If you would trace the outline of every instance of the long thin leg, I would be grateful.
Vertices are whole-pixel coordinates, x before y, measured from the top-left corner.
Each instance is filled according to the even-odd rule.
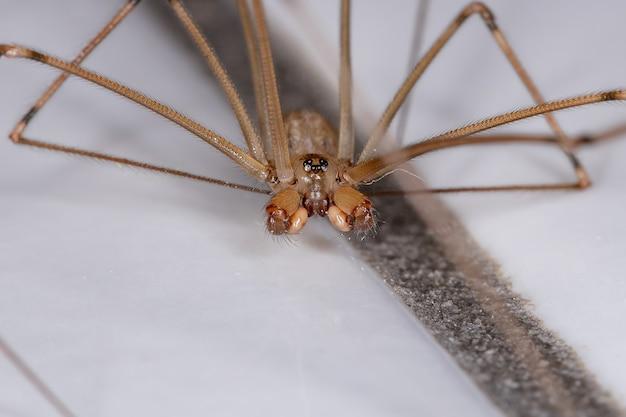
[[[414,61],[419,55],[421,51],[426,24],[429,5],[429,0],[420,0],[417,8],[415,21],[416,22],[410,48],[409,52],[408,67],[407,73],[410,72],[414,66]],[[405,101],[404,105],[400,107],[400,112],[398,116],[396,138],[401,145],[404,141],[407,123],[411,105],[411,93],[409,93]]]
[[[135,168],[143,169],[158,173],[171,175],[221,186],[238,190],[252,192],[262,194],[270,194],[271,192],[267,190],[217,179],[180,170],[151,164],[126,158],[80,148],[62,145],[21,137],[17,144],[31,146],[37,148],[83,157],[96,159],[101,161],[112,162],[118,165],[123,165]]]
[[[477,192],[522,191],[574,190],[581,188],[578,183],[566,182],[557,182],[559,183],[541,184],[519,184],[487,186],[473,186],[430,188],[422,187],[411,190],[379,190],[366,193],[370,196],[380,196],[384,197],[393,196],[400,196],[412,194],[446,193]],[[496,135],[474,135],[454,142],[454,146],[467,145],[496,144],[504,144],[523,143],[557,145],[554,137],[547,135],[505,134],[500,134]],[[443,146],[429,151],[433,151],[447,149]]]
[[[17,144],[31,146],[43,149],[96,159],[153,171],[205,182],[241,190],[267,194],[266,190],[228,182],[175,169],[155,165],[103,153],[26,138],[23,134],[29,123],[35,117],[37,113],[52,97],[69,77],[70,73],[63,73],[46,89],[42,95],[25,115],[21,119],[10,134],[10,138]],[[129,0],[113,17],[94,38],[89,41],[72,62],[76,65],[80,64],[122,21],[134,8],[140,0]]]
[[[397,92],[374,129],[364,149],[359,158],[359,163],[369,159],[387,130],[398,110],[417,81],[440,51],[468,18],[475,14],[479,14],[500,48],[507,58],[537,104],[545,103],[544,99],[524,68],[508,42],[497,25],[493,13],[483,4],[476,1],[466,6],[446,29],[415,67]],[[552,114],[546,112],[544,116],[557,137],[562,149],[574,167],[581,186],[589,185],[588,175],[571,150],[571,145],[563,131]]]
[[[80,65],[87,56],[116,28],[130,13],[136,6],[140,0],[128,0],[125,4],[101,30],[94,38],[92,38],[71,63],[75,65]],[[20,140],[23,132],[31,120],[37,113],[51,98],[68,78],[70,74],[63,73],[46,89],[42,95],[25,115],[21,119],[10,134],[10,138],[17,144]]]
[[[576,190],[580,190],[579,184],[570,182],[562,182],[564,183],[542,184],[517,184],[509,185],[477,186],[449,187],[441,188],[428,188],[409,190],[383,190],[365,193],[369,196],[378,197],[397,197],[414,194],[431,194],[436,193],[441,194],[464,193],[497,192],[541,191]]]
[[[44,383],[17,353],[0,337],[0,350],[7,358],[19,371],[39,392],[52,407],[63,417],[75,417],[75,415],[68,407],[51,389],[48,385]]]
[[[264,152],[262,143],[260,138],[255,130],[248,113],[239,95],[235,86],[212,47],[180,0],[169,0],[170,3],[176,15],[180,20],[188,33],[201,52],[213,73],[223,89],[239,123],[250,151],[255,158],[263,164],[267,164],[267,160]]]
[[[590,133],[585,133],[574,136],[570,139],[573,147],[577,147],[588,146],[615,139],[626,134],[626,124],[622,123],[610,127],[598,132]],[[473,137],[485,143],[510,142],[544,142],[552,144],[558,144],[557,140],[553,135],[545,134],[530,134],[500,133],[502,134],[473,135]]]
[[[350,0],[342,0],[341,5],[340,56],[340,118],[339,129],[338,152],[338,159],[347,161],[351,163],[354,157],[354,146],[355,136],[353,124],[352,105],[352,74],[351,63],[350,40]]]
[[[624,124],[620,124],[609,128],[604,131],[598,133],[581,135],[573,139],[573,146],[577,147],[596,144],[605,141],[610,140],[622,135],[626,134],[626,123]]]
[[[606,101],[626,100],[626,90],[615,90],[580,96],[546,103],[499,115],[452,130],[379,157],[373,158],[348,169],[344,175],[353,183],[367,183],[391,171],[403,163],[425,153],[440,149],[469,144],[486,143],[490,136],[471,136],[477,133],[485,131],[495,127],[531,117],[568,108],[576,107]],[[577,181],[577,186],[582,189],[590,183]]]
[[[443,193],[480,192],[540,191],[563,190],[576,190],[581,188],[578,183],[562,183],[542,184],[521,184],[486,186],[466,186],[460,187],[426,188],[424,187],[412,190],[380,190],[368,193],[369,196],[400,196],[411,194]],[[525,143],[533,143],[554,145],[558,143],[554,137],[547,135],[517,134],[499,134],[495,135],[476,135],[472,136],[473,141],[466,144]],[[619,124],[608,129],[592,134],[585,134],[572,138],[572,143],[576,146],[586,146],[613,139],[626,133],[626,124]]]
[[[24,58],[34,60],[56,68],[94,83],[125,97],[157,113],[184,128],[223,153],[230,158],[250,175],[262,181],[266,181],[270,174],[270,168],[256,160],[249,154],[223,137],[169,107],[150,98],[136,91],[98,74],[57,58],[26,48],[13,45],[0,45],[0,56],[4,55],[11,58]]]
[[[259,45],[260,66],[262,75],[265,105],[268,115],[268,131],[271,141],[276,173],[279,181],[284,184],[290,184],[293,180],[294,175],[289,153],[288,143],[283,122],[283,118],[279,96],[275,71],[272,56],[271,48],[264,10],[261,0],[253,0],[253,12],[256,23]]]
[[[252,21],[250,12],[247,0],[237,0],[237,3],[244,35],[252,77],[257,115],[266,156],[267,159],[273,159],[271,138],[270,140],[268,130],[269,118],[265,104],[265,95],[261,70],[260,67],[259,44],[256,30]]]

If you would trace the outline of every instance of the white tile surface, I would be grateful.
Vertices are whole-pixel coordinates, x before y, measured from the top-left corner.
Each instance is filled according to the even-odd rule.
[[[0,145],[0,333],[80,416],[318,415],[401,416],[407,415],[480,416],[499,414],[371,273],[355,260],[343,241],[325,223],[312,221],[304,235],[291,243],[270,239],[263,230],[263,197],[14,146],[4,139]],[[34,121],[29,136],[96,148],[242,182],[247,180],[225,158],[166,122],[84,82],[72,80]],[[141,8],[85,64],[169,103],[231,138],[239,137],[234,120],[214,86],[206,82],[205,70],[181,51],[155,24],[153,14]],[[33,46],[69,58],[114,10],[103,2],[33,0],[4,6],[0,21],[0,40]],[[34,63],[0,60],[0,130],[7,132],[56,73]],[[5,360],[0,360],[0,416],[49,416],[51,411]]]

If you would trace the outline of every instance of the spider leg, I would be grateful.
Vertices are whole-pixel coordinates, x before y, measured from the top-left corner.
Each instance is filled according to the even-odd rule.
[[[340,51],[340,91],[339,95],[340,107],[339,128],[338,151],[337,157],[342,160],[352,162],[354,155],[354,147],[355,135],[353,123],[352,106],[352,74],[351,63],[350,40],[350,0],[342,0],[341,5]]]
[[[460,193],[469,192],[473,193],[482,192],[500,192],[533,191],[578,190],[582,188],[578,182],[561,182],[559,183],[537,184],[516,184],[489,186],[474,186],[429,188],[423,187],[410,190],[378,190],[366,193],[370,196],[400,196],[412,194],[447,193]],[[512,143],[532,143],[553,145],[557,144],[556,140],[553,136],[547,135],[525,134],[497,134],[493,135],[475,135],[471,138],[475,141],[467,144],[492,144],[499,143],[503,144]],[[586,134],[573,137],[572,141],[575,146],[586,146],[609,140],[626,133],[626,124],[621,124],[593,134]]]
[[[68,407],[52,390],[3,339],[0,336],[0,351],[18,370],[42,396],[57,412],[60,415],[64,417],[74,417],[76,416]]]
[[[252,0],[252,10],[257,32],[259,49],[259,64],[263,86],[264,101],[267,114],[267,131],[271,141],[275,168],[278,181],[284,184],[289,184],[293,181],[294,175],[288,145],[288,140],[286,135],[276,77],[271,48],[264,9],[262,0]]]
[[[475,14],[479,15],[489,30],[501,50],[532,97],[536,104],[543,104],[545,100],[523,66],[509,43],[496,23],[494,15],[488,7],[479,2],[472,2],[465,7],[449,25],[417,64],[396,93],[384,112],[369,138],[359,158],[358,162],[363,162],[371,157],[377,146],[384,136],[400,107],[416,83],[437,55],[468,18]],[[544,115],[557,140],[566,156],[574,167],[579,183],[583,185],[589,182],[587,173],[572,151],[573,144],[564,132],[552,114],[549,112]]]
[[[597,144],[606,141],[615,139],[626,134],[626,123],[621,123],[598,132],[590,133],[585,133],[574,136],[570,139],[573,147],[575,148]],[[548,134],[527,134],[503,133],[501,134],[477,135],[473,135],[473,137],[485,142],[524,142],[522,141],[545,142],[555,144],[557,140],[555,136]]]
[[[215,178],[209,177],[172,168],[165,167],[131,159],[94,151],[47,142],[21,137],[17,144],[31,146],[37,148],[83,157],[96,159],[100,161],[112,162],[118,165],[123,165],[134,168],[138,168],[162,174],[166,174],[179,177],[208,183],[238,190],[262,194],[270,194],[270,191],[263,189],[241,184],[234,183]]]
[[[604,131],[592,134],[584,134],[577,137],[573,139],[573,146],[576,147],[591,145],[610,140],[614,139],[619,136],[626,134],[626,123],[623,124],[615,125]]]
[[[407,72],[410,72],[415,64],[414,61],[419,55],[421,51],[426,24],[428,11],[430,0],[420,0],[416,10],[415,25],[409,52],[408,57],[408,67]],[[411,97],[411,93],[409,93],[404,104],[400,107],[397,124],[396,139],[401,144],[404,142],[406,129],[412,101]]]
[[[156,172],[197,180],[241,190],[267,194],[266,190],[228,182],[175,169],[168,168],[103,153],[26,138],[24,132],[30,122],[44,105],[50,100],[71,74],[65,71],[48,87],[32,107],[19,121],[10,134],[11,140],[17,144],[86,157],[149,170]],[[139,0],[128,0],[115,14],[109,22],[98,32],[96,36],[87,43],[72,62],[73,65],[78,65],[83,62],[96,47],[126,18],[139,2]]]
[[[237,0],[237,4],[247,50],[253,85],[257,115],[266,156],[267,159],[273,159],[272,144],[268,133],[269,117],[265,102],[265,95],[262,72],[260,67],[259,44],[258,36],[254,25],[252,21],[251,14],[247,0]]]
[[[575,190],[579,190],[582,188],[575,182],[564,182],[562,183],[538,184],[512,184],[508,185],[478,186],[446,187],[438,188],[424,188],[408,190],[381,190],[365,193],[369,196],[378,197],[396,197],[415,194],[431,194],[436,193],[440,194],[463,193],[496,192],[542,191]]]
[[[31,146],[43,149],[81,156],[149,170],[156,172],[178,176],[241,190],[255,192],[266,193],[265,190],[207,177],[175,169],[167,168],[138,161],[74,147],[70,147],[24,137],[24,132],[30,122],[59,89],[71,74],[65,71],[49,86],[25,115],[20,120],[11,132],[9,136],[15,144]],[[138,4],[140,0],[129,0],[117,12],[109,22],[83,48],[71,63],[76,66],[83,62],[104,39],[123,21]]]
[[[124,6],[118,10],[111,20],[104,26],[96,36],[87,43],[72,62],[75,65],[80,65],[103,40],[125,19],[141,0],[128,0]],[[23,132],[29,123],[37,113],[50,99],[58,90],[69,77],[70,73],[63,73],[57,77],[53,83],[48,87],[37,101],[21,119],[14,128],[10,134],[10,138],[17,143],[21,142]]]
[[[572,146],[576,148],[584,146],[588,146],[615,139],[622,135],[626,135],[626,123],[620,123],[598,132],[581,134],[571,137]],[[472,135],[476,140],[487,143],[508,142],[544,142],[554,144],[558,143],[555,136],[548,134],[532,134],[500,133],[502,134]]]
[[[167,106],[148,97],[139,92],[98,74],[73,64],[45,54],[23,47],[12,45],[0,45],[0,56],[6,56],[10,58],[22,58],[34,60],[84,79],[114,92],[129,99],[142,106],[147,108],[184,128],[202,140],[220,151],[231,159],[251,176],[261,181],[270,180],[271,172],[271,167],[258,161],[245,151],[211,130]]]
[[[497,140],[503,136],[473,136],[474,134],[517,121],[555,111],[607,101],[626,101],[626,90],[613,90],[598,93],[579,96],[545,103],[488,118],[444,133],[402,148],[384,155],[359,163],[345,171],[344,176],[349,182],[363,184],[376,179],[393,170],[401,164],[425,153],[440,149],[469,144],[487,143],[492,142],[530,141],[534,139],[545,143],[546,137],[520,136],[504,136],[504,140]],[[584,188],[590,185],[589,181],[583,181],[579,179],[576,184],[580,188]],[[579,165],[578,159],[572,159],[576,169]],[[556,140],[554,144],[561,145]]]
[[[260,138],[255,130],[249,115],[239,95],[235,86],[214,50],[193,19],[183,4],[181,0],[169,0],[171,6],[175,14],[179,19],[190,36],[201,52],[209,66],[225,93],[239,123],[247,143],[249,149],[253,156],[260,162],[266,164],[267,162],[262,143]]]
[[[559,183],[537,184],[514,184],[487,186],[469,186],[428,188],[424,186],[415,189],[403,190],[378,190],[366,193],[369,196],[389,197],[416,194],[445,193],[462,193],[469,192],[473,193],[484,192],[539,191],[564,190],[577,190],[582,188],[578,182],[557,182]],[[558,146],[553,136],[545,135],[511,134],[500,134],[496,135],[476,135],[454,142],[449,142],[444,146],[429,151],[441,150],[463,145],[499,144],[525,143]]]

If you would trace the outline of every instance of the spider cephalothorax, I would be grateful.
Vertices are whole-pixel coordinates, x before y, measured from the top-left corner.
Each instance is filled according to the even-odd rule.
[[[290,113],[285,119],[285,125],[291,149],[301,149],[318,151],[320,153],[308,153],[293,157],[294,183],[276,191],[266,208],[268,216],[267,225],[268,231],[273,234],[296,233],[300,231],[310,216],[317,215],[328,218],[332,225],[344,233],[353,230],[365,233],[374,226],[371,203],[368,198],[357,190],[355,184],[350,183],[343,173],[348,164],[323,152],[336,147],[337,136],[331,126],[317,113],[307,111]]]

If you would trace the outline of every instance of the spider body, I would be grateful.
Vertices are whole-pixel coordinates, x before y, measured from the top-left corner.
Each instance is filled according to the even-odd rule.
[[[214,50],[180,0],[169,0],[172,10],[202,54],[225,94],[240,126],[247,148],[241,148],[216,132],[142,93],[83,67],[81,63],[129,14],[138,4],[139,0],[127,0],[115,15],[71,62],[18,45],[0,44],[0,57],[29,59],[63,71],[17,124],[9,136],[14,143],[118,163],[237,189],[272,196],[266,207],[268,232],[275,235],[298,233],[311,215],[325,216],[340,231],[369,232],[375,225],[371,201],[357,188],[367,185],[393,171],[400,165],[426,153],[458,146],[501,143],[533,143],[559,147],[569,161],[576,176],[576,180],[541,184],[521,184],[380,191],[378,195],[402,195],[408,192],[449,192],[579,190],[591,185],[588,174],[574,152],[577,146],[607,137],[602,135],[581,139],[567,135],[553,116],[555,111],[607,101],[626,100],[626,90],[618,89],[546,102],[497,24],[493,13],[481,2],[468,3],[453,19],[413,68],[391,99],[359,154],[355,155],[355,138],[352,114],[352,77],[350,43],[350,0],[341,0],[340,25],[339,111],[338,133],[325,118],[315,111],[305,110],[283,115],[262,0],[241,0],[236,1],[247,46],[259,124],[255,126],[231,79]],[[172,121],[229,158],[251,177],[266,184],[271,190],[252,187],[99,152],[27,138],[24,134],[26,126],[71,75],[84,79],[118,94]],[[377,150],[395,116],[411,90],[442,49],[473,14],[480,18],[534,100],[536,105],[484,119],[379,155]],[[481,134],[493,128],[542,114],[552,130],[552,135],[500,134]]]
[[[335,158],[338,138],[330,123],[317,112],[308,110],[289,113],[285,118],[285,129],[289,143],[290,152],[295,155],[291,164],[294,170],[294,182],[285,186],[279,184],[266,209],[268,215],[267,230],[274,235],[299,233],[309,217],[315,215],[327,217],[334,227],[343,232],[354,230],[358,232],[367,232],[374,227],[374,219],[370,200],[356,189],[356,185],[347,180],[344,174],[349,162]]]

